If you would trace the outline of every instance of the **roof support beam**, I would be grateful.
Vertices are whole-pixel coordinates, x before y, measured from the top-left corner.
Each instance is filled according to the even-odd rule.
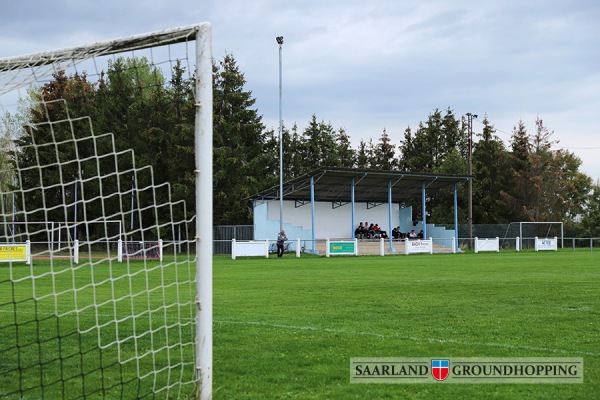
[[[298,208],[305,205],[310,203],[310,201],[302,200],[295,200],[295,208]]]
[[[378,202],[367,202],[367,209],[371,209],[381,205],[384,203]]]
[[[333,201],[332,204],[332,209],[335,209],[343,206],[349,204],[349,202]]]

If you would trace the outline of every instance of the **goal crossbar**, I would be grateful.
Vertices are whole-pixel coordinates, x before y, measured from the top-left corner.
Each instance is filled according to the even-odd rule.
[[[200,24],[180,27],[104,41],[68,48],[12,57],[0,58],[0,71],[9,71],[24,68],[88,59],[92,56],[100,56],[150,48],[151,47],[174,44],[197,39],[197,34],[201,29],[211,28],[209,23]]]

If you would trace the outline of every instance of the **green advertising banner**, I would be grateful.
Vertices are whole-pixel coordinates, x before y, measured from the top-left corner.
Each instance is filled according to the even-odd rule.
[[[329,246],[330,246],[329,250],[331,254],[335,255],[336,254],[354,254],[355,252],[355,242],[351,241],[353,242],[330,242]]]

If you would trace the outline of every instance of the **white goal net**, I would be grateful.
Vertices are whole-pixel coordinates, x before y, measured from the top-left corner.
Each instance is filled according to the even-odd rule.
[[[562,222],[530,222],[522,221],[520,222],[511,222],[508,226],[502,242],[513,241],[518,238],[520,249],[531,249],[535,248],[535,238],[552,238],[556,237],[558,240],[558,247],[563,249],[564,231]]]
[[[145,241],[141,242],[125,241],[120,241],[120,249],[121,255],[120,259],[126,258],[137,259],[155,259],[162,260],[163,253],[162,250],[163,243],[161,239],[157,241]]]
[[[212,226],[212,65],[210,24],[201,24],[37,54],[0,59],[0,276],[0,398],[63,399],[96,398],[211,398],[212,374],[212,231],[199,236],[200,226]],[[20,243],[30,245],[31,265],[27,265],[14,255],[21,250]],[[71,257],[54,257],[58,253],[71,254],[76,246],[78,263]],[[124,247],[127,254],[118,262]]]

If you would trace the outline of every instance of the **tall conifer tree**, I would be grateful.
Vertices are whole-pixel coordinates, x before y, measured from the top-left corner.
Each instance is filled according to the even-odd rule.
[[[272,154],[266,154],[266,138],[262,118],[254,107],[255,101],[251,93],[244,88],[246,81],[233,56],[228,54],[214,68],[214,122],[213,126],[214,136],[214,224],[251,224],[251,209],[244,200],[264,188],[269,166],[273,161]]]

